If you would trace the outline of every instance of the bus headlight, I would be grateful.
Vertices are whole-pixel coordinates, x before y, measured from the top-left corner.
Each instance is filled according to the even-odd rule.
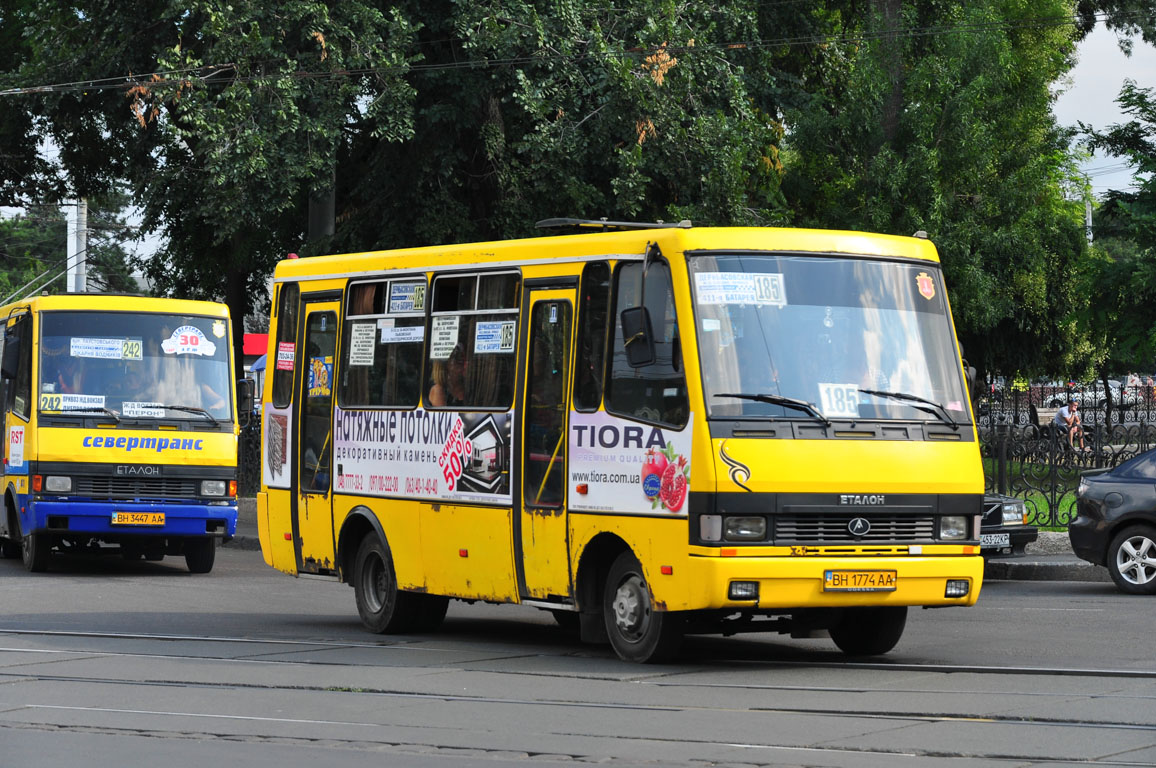
[[[201,493],[205,496],[225,496],[227,488],[227,482],[222,480],[206,480],[201,482]]]
[[[765,517],[725,517],[725,539],[729,541],[752,541],[765,539],[767,526]]]
[[[968,538],[968,518],[965,516],[944,516],[940,518],[940,538],[944,540],[962,540]]]
[[[72,488],[71,478],[66,476],[46,476],[44,482],[44,491],[54,493],[67,493],[71,492]]]

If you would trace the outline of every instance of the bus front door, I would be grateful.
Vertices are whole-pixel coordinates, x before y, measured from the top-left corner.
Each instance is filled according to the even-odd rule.
[[[523,364],[524,380],[521,396],[521,502],[515,534],[517,574],[522,598],[555,602],[570,602],[572,597],[566,500],[567,475],[566,468],[568,383],[570,379],[574,290],[526,290],[524,305],[528,322]]]
[[[305,297],[302,349],[302,361],[304,365],[296,424],[300,425],[297,460],[299,469],[293,520],[298,571],[306,573],[332,572],[335,568],[335,550],[332,511],[332,427],[338,330],[338,301],[311,301]]]

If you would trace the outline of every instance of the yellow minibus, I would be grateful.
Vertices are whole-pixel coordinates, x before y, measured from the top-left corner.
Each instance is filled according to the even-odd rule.
[[[236,535],[238,414],[252,407],[252,389],[243,387],[242,407],[235,409],[230,318],[226,306],[212,302],[101,294],[62,294],[25,299],[0,308],[6,323],[0,356],[0,393],[5,423],[3,457],[4,514],[0,514],[0,556],[21,556],[28,571],[46,571],[55,552],[117,552],[127,559],[161,560],[167,555],[182,555],[192,573],[208,573],[214,566],[216,543]]]
[[[979,529],[984,481],[968,390],[936,249],[927,239],[851,232],[552,220],[577,234],[283,260],[276,268],[263,414],[263,478],[258,500],[259,535],[266,563],[287,573],[325,575],[352,585],[362,623],[373,632],[421,632],[440,625],[449,599],[524,604],[549,611],[588,642],[608,642],[622,659],[645,662],[670,658],[686,633],[782,632],[798,637],[829,636],[848,655],[885,654],[902,636],[908,607],[972,606],[982,587]]]

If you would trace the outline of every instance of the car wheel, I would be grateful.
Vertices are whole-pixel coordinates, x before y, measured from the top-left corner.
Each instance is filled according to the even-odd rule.
[[[640,563],[632,553],[627,551],[618,556],[609,570],[603,600],[604,623],[613,649],[622,660],[638,663],[649,663],[667,660],[677,653],[683,637],[683,624],[681,617],[669,612],[653,610],[651,593]]]
[[[1112,540],[1108,547],[1107,567],[1114,582],[1121,591],[1130,594],[1138,594],[1149,595],[1156,594],[1156,530],[1149,526],[1137,525],[1123,529]]]
[[[838,623],[829,630],[832,639],[840,650],[851,656],[865,656],[882,655],[893,649],[898,642],[904,630],[907,613],[907,606],[893,607],[847,608]]]

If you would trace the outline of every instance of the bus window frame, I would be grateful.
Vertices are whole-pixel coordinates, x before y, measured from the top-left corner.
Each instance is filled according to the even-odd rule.
[[[423,332],[419,369],[423,383],[418,387],[418,400],[412,404],[394,405],[382,405],[349,403],[345,401],[345,378],[349,370],[348,359],[349,348],[347,343],[340,353],[340,380],[336,385],[335,406],[343,410],[413,411],[422,406],[426,363],[428,356],[428,339],[431,325],[430,316],[432,308],[432,280],[429,272],[420,271],[412,273],[382,275],[349,281],[346,286],[341,304],[342,310],[338,321],[340,325],[340,340],[345,341],[346,323],[354,319],[404,317],[408,318],[421,317]],[[426,290],[424,306],[420,312],[388,313],[389,292],[394,282],[416,282],[422,280]],[[352,296],[356,287],[375,283],[386,283],[385,310],[384,314],[356,314],[345,309],[352,308]]]
[[[277,333],[273,339],[272,360],[267,360],[266,365],[267,371],[272,362],[272,371],[268,374],[269,381],[270,400],[273,407],[281,409],[289,407],[294,403],[294,385],[296,377],[298,352],[297,348],[302,304],[302,294],[300,282],[289,282],[278,286],[277,300],[273,305],[276,310],[275,316]],[[294,362],[293,369],[289,371],[278,369],[279,348],[284,337],[283,324],[286,309],[284,302],[288,296],[296,296],[296,305],[293,315],[294,328],[291,339],[294,345]],[[288,397],[284,401],[278,400],[277,382],[285,380],[279,373],[289,376]]]
[[[423,354],[421,402],[420,407],[427,411],[476,412],[507,413],[517,409],[519,357],[522,340],[518,335],[522,321],[523,295],[526,279],[520,267],[503,266],[490,269],[457,269],[432,272],[428,284],[426,335]],[[481,406],[469,404],[437,406],[429,403],[429,390],[433,377],[431,353],[433,317],[484,317],[497,313],[512,313],[515,324],[514,350],[511,354],[512,358],[510,400],[506,405],[492,406]],[[517,276],[517,284],[514,293],[515,306],[511,308],[477,310],[478,298],[482,277],[505,274]],[[474,286],[473,309],[434,312],[438,280],[471,277],[476,278]]]
[[[579,275],[578,291],[575,309],[576,343],[571,355],[573,361],[574,379],[571,385],[571,405],[577,413],[595,413],[605,404],[607,368],[614,307],[614,281],[617,264],[634,262],[613,261],[606,259],[587,262],[583,267]],[[599,389],[598,400],[593,406],[585,405],[579,407],[577,403],[579,366],[586,362],[581,352],[584,331],[588,329],[583,325],[589,313],[583,305],[583,300],[587,284],[587,271],[596,266],[606,267],[606,310],[602,329],[601,350],[601,365],[596,375]]]
[[[684,362],[676,371],[682,378],[684,395],[686,399],[686,415],[681,423],[670,422],[660,419],[642,418],[636,414],[619,411],[613,408],[611,395],[614,370],[614,344],[616,331],[618,327],[620,275],[621,271],[631,265],[637,265],[640,269],[640,280],[646,281],[648,269],[646,262],[630,261],[620,261],[615,264],[612,274],[611,296],[604,367],[602,406],[608,414],[635,422],[677,431],[683,430],[691,421],[693,410],[690,398],[689,377],[685,366],[685,354],[681,351],[681,347],[686,341],[678,311],[678,297],[675,289],[673,264],[664,256],[660,255],[649,263],[651,267],[659,263],[664,264],[668,273],[671,304],[678,330],[674,342],[680,346],[679,356]]]

